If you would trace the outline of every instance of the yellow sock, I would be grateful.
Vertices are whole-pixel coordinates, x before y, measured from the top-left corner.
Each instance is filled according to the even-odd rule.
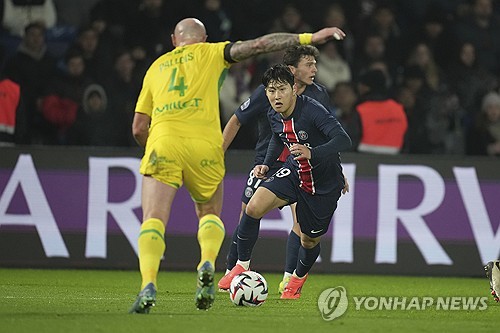
[[[201,267],[205,261],[209,261],[215,269],[215,262],[221,246],[224,239],[225,233],[224,225],[221,219],[217,216],[213,214],[209,214],[202,217],[199,222],[198,237],[198,241],[200,246],[201,252],[201,259],[198,265],[197,270]]]
[[[142,284],[141,289],[151,282],[156,286],[157,284],[157,277],[161,259],[165,250],[165,245],[164,236],[165,228],[163,223],[160,219],[150,218],[143,222],[142,224],[138,241],[140,270],[142,278]]]

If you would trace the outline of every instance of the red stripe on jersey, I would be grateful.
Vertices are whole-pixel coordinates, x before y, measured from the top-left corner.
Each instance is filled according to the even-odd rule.
[[[289,149],[285,146],[282,151],[278,159],[278,161],[283,162],[285,162],[287,158],[290,154],[290,153]]]
[[[299,165],[299,178],[301,182],[299,186],[307,192],[307,193],[314,194],[315,192],[314,182],[312,174],[312,166],[308,159],[302,159],[297,161]],[[289,120],[282,120],[283,126],[283,132],[289,144],[297,143],[299,142],[297,134],[295,132],[293,119]]]

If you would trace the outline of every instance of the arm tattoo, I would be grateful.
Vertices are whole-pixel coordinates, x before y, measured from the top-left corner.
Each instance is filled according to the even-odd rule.
[[[236,43],[232,47],[230,51],[231,53],[231,58],[237,61],[240,61],[263,53],[267,53],[284,49],[290,46],[299,44],[299,35],[290,33],[273,33],[271,34],[265,35],[255,39]]]

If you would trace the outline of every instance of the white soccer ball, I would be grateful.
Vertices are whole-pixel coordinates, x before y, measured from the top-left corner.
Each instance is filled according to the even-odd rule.
[[[264,303],[268,295],[268,286],[266,281],[262,275],[254,271],[246,271],[233,278],[230,285],[230,299],[235,305],[242,306],[259,306]]]

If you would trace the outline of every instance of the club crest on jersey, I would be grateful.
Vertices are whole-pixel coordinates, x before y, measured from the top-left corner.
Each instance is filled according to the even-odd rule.
[[[298,133],[298,135],[299,139],[303,140],[307,140],[308,136],[307,132],[306,132],[302,130],[301,129]]]
[[[245,197],[250,198],[252,197],[254,192],[252,188],[250,187],[246,187],[244,194],[245,194]]]
[[[250,98],[248,98],[245,102],[241,104],[240,109],[243,110],[244,110],[249,106],[250,102]]]

